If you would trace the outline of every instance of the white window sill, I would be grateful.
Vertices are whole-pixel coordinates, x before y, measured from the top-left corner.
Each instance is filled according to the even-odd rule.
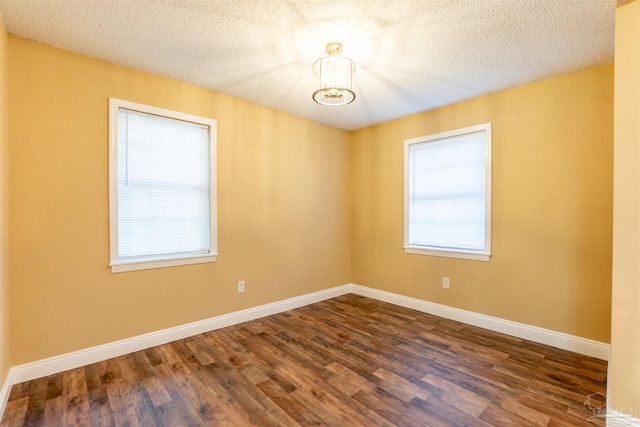
[[[114,273],[150,269],[178,266],[185,265],[215,262],[218,254],[211,254],[209,255],[169,259],[148,260],[140,261],[114,262],[110,263],[111,272]]]
[[[489,262],[490,258],[490,253],[483,253],[448,250],[418,247],[414,246],[404,246],[404,253],[442,257],[455,258]]]

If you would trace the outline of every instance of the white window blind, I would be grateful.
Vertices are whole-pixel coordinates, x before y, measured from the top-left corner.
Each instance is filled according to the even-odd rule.
[[[211,256],[215,256],[215,202],[215,181],[211,178],[214,172],[212,158],[214,154],[211,134],[216,129],[208,120],[138,105],[123,107],[122,102],[115,99],[112,114],[117,114],[114,146],[117,156],[112,153],[112,162],[115,158],[115,184],[112,177],[112,240],[112,270],[117,271],[185,264],[186,263],[212,261]],[[183,260],[177,263],[165,263],[172,260]]]
[[[405,248],[409,252],[478,259],[488,259],[490,246],[490,123],[443,134],[409,140],[405,142],[406,169]]]

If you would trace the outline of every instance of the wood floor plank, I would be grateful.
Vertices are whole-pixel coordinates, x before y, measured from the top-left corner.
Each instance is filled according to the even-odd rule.
[[[285,312],[224,328],[13,386],[0,427],[37,426],[239,426],[428,426],[432,427],[485,426],[593,426],[586,419],[593,414],[582,404],[588,394],[606,391],[606,362],[360,296],[346,295]]]
[[[398,426],[438,426],[438,423],[431,423],[426,421],[431,418],[425,412],[421,411],[410,405],[399,400],[384,390],[377,388],[369,390],[362,390],[353,395],[354,399],[394,424]]]
[[[547,426],[550,420],[550,415],[540,412],[521,404],[514,398],[507,398],[495,403],[492,403],[489,409],[490,411],[499,410],[504,411],[502,417],[511,421],[515,421],[521,419],[528,420],[526,421],[538,426]],[[485,416],[487,411],[485,411],[481,416],[481,417]],[[516,416],[512,418],[511,413]]]
[[[159,402],[154,406],[172,414],[175,408],[180,408],[181,402],[187,402],[184,406],[185,416],[189,419],[196,419],[205,424],[218,420],[226,418],[226,415],[217,402],[219,395],[207,388],[202,382],[201,367],[196,364],[197,372],[185,365],[185,360],[180,358],[180,350],[175,348],[184,343],[179,342],[158,347],[158,354],[165,362],[154,367],[154,382],[153,395]],[[185,355],[183,347],[182,355],[188,359],[189,355]],[[226,394],[222,397],[227,398]]]
[[[131,354],[131,361],[133,365],[131,369],[135,371],[139,382],[140,381],[144,381],[148,379],[153,377],[154,373],[153,366],[145,352],[140,351]]]
[[[382,389],[388,392],[403,402],[408,403],[416,397],[425,400],[431,395],[428,391],[398,375],[383,368],[380,368],[372,374],[382,380],[378,386]]]
[[[420,409],[425,414],[423,417],[427,426],[437,425],[442,426],[488,427],[492,425],[486,422],[440,400],[435,395],[424,401],[417,399],[411,401],[410,405]]]
[[[162,381],[157,376],[153,376],[143,380],[142,382],[154,406],[158,407],[171,401],[171,397],[168,392]]]
[[[123,384],[115,383],[116,384],[111,384],[106,387],[108,396],[114,419],[115,425],[127,425],[133,427],[138,427],[141,425],[133,406],[133,400],[131,396],[133,389]]]
[[[115,421],[112,412],[106,388],[102,387],[98,389],[93,389],[89,391],[88,398],[89,399],[91,426],[100,427],[115,427]]]
[[[331,373],[326,380],[336,388],[351,396],[361,391],[373,391],[376,387],[375,385],[357,373],[335,361],[324,367]]]
[[[303,404],[289,393],[285,392],[279,384],[269,379],[258,384],[257,387],[270,399],[277,405],[282,408],[286,408],[287,412],[297,424],[305,426],[321,426],[325,424],[318,414],[311,408]]]
[[[86,383],[85,369],[74,369],[63,374],[63,383],[62,402],[64,410],[63,417],[63,424],[66,426],[85,426],[90,424],[90,407],[88,397],[88,391]]]
[[[45,405],[45,412],[44,419],[51,420],[51,422],[47,421],[47,425],[49,425],[52,427],[64,426],[65,413],[63,407],[63,399],[61,395],[51,398],[47,399]]]
[[[85,374],[85,378],[87,383],[89,407],[91,423],[90,425],[100,427],[114,427],[115,423],[106,389],[102,384],[98,364],[89,365],[84,368]]]
[[[164,426],[163,420],[159,417],[155,406],[151,400],[144,385],[140,383],[136,383],[130,387],[131,391],[130,397],[131,403],[137,419],[138,419],[141,426],[147,426],[151,427],[153,426],[160,427]]]
[[[480,419],[492,425],[516,425],[519,427],[530,427],[547,426],[549,421],[549,417],[544,417],[536,416],[535,419],[528,419],[512,412],[507,411],[500,407],[492,404],[482,412],[479,416]],[[540,424],[536,421],[540,421],[544,424]]]
[[[314,375],[305,375],[310,372],[302,370],[288,370],[287,374],[292,377],[297,387],[296,391],[292,393],[298,399],[309,404],[311,398],[322,407],[330,411],[334,416],[338,416],[342,420],[347,420],[354,425],[363,426],[371,425],[384,426],[393,426],[374,412],[354,401],[346,398],[347,395],[339,392],[328,383],[314,378]]]
[[[48,394],[48,384],[49,382],[47,378],[38,378],[40,379],[33,380],[29,392],[29,400],[27,408],[27,412],[25,417],[24,424],[30,426],[38,426],[45,425],[45,416],[46,398]]]
[[[455,384],[430,374],[423,378],[423,381],[434,387],[430,394],[436,396],[440,400],[469,414],[479,418],[485,409],[490,405],[491,401],[485,397],[472,392]]]
[[[200,380],[207,391],[213,398],[213,402],[209,402],[215,409],[214,413],[217,421],[220,425],[249,426],[255,425],[249,414],[245,412],[241,405],[237,402],[224,386],[213,375],[208,372],[213,365],[208,365],[201,370],[207,373],[200,376]]]
[[[5,408],[4,414],[1,426],[12,427],[16,427],[24,425],[29,401],[28,395],[23,397],[17,397],[13,400],[9,400]]]
[[[53,399],[62,396],[63,390],[63,374],[56,374],[58,375],[53,375],[49,377],[48,381],[47,390],[47,400]]]

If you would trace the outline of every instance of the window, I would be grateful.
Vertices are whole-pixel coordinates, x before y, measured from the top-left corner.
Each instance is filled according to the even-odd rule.
[[[461,258],[488,261],[491,253],[491,123],[405,141],[405,235],[404,250],[408,253]]]
[[[110,264],[112,272],[128,271],[216,261],[217,252],[216,207],[216,121],[111,98],[109,102],[110,116]]]

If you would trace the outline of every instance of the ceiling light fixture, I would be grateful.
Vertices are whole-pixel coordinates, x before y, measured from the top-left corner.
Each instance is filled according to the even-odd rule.
[[[315,102],[322,105],[331,106],[343,106],[355,101],[355,94],[352,89],[352,76],[355,71],[355,64],[352,60],[339,55],[342,51],[342,44],[337,42],[332,42],[326,45],[326,50],[329,55],[316,61],[313,65],[313,71],[318,77],[318,89],[313,93],[312,97]]]

